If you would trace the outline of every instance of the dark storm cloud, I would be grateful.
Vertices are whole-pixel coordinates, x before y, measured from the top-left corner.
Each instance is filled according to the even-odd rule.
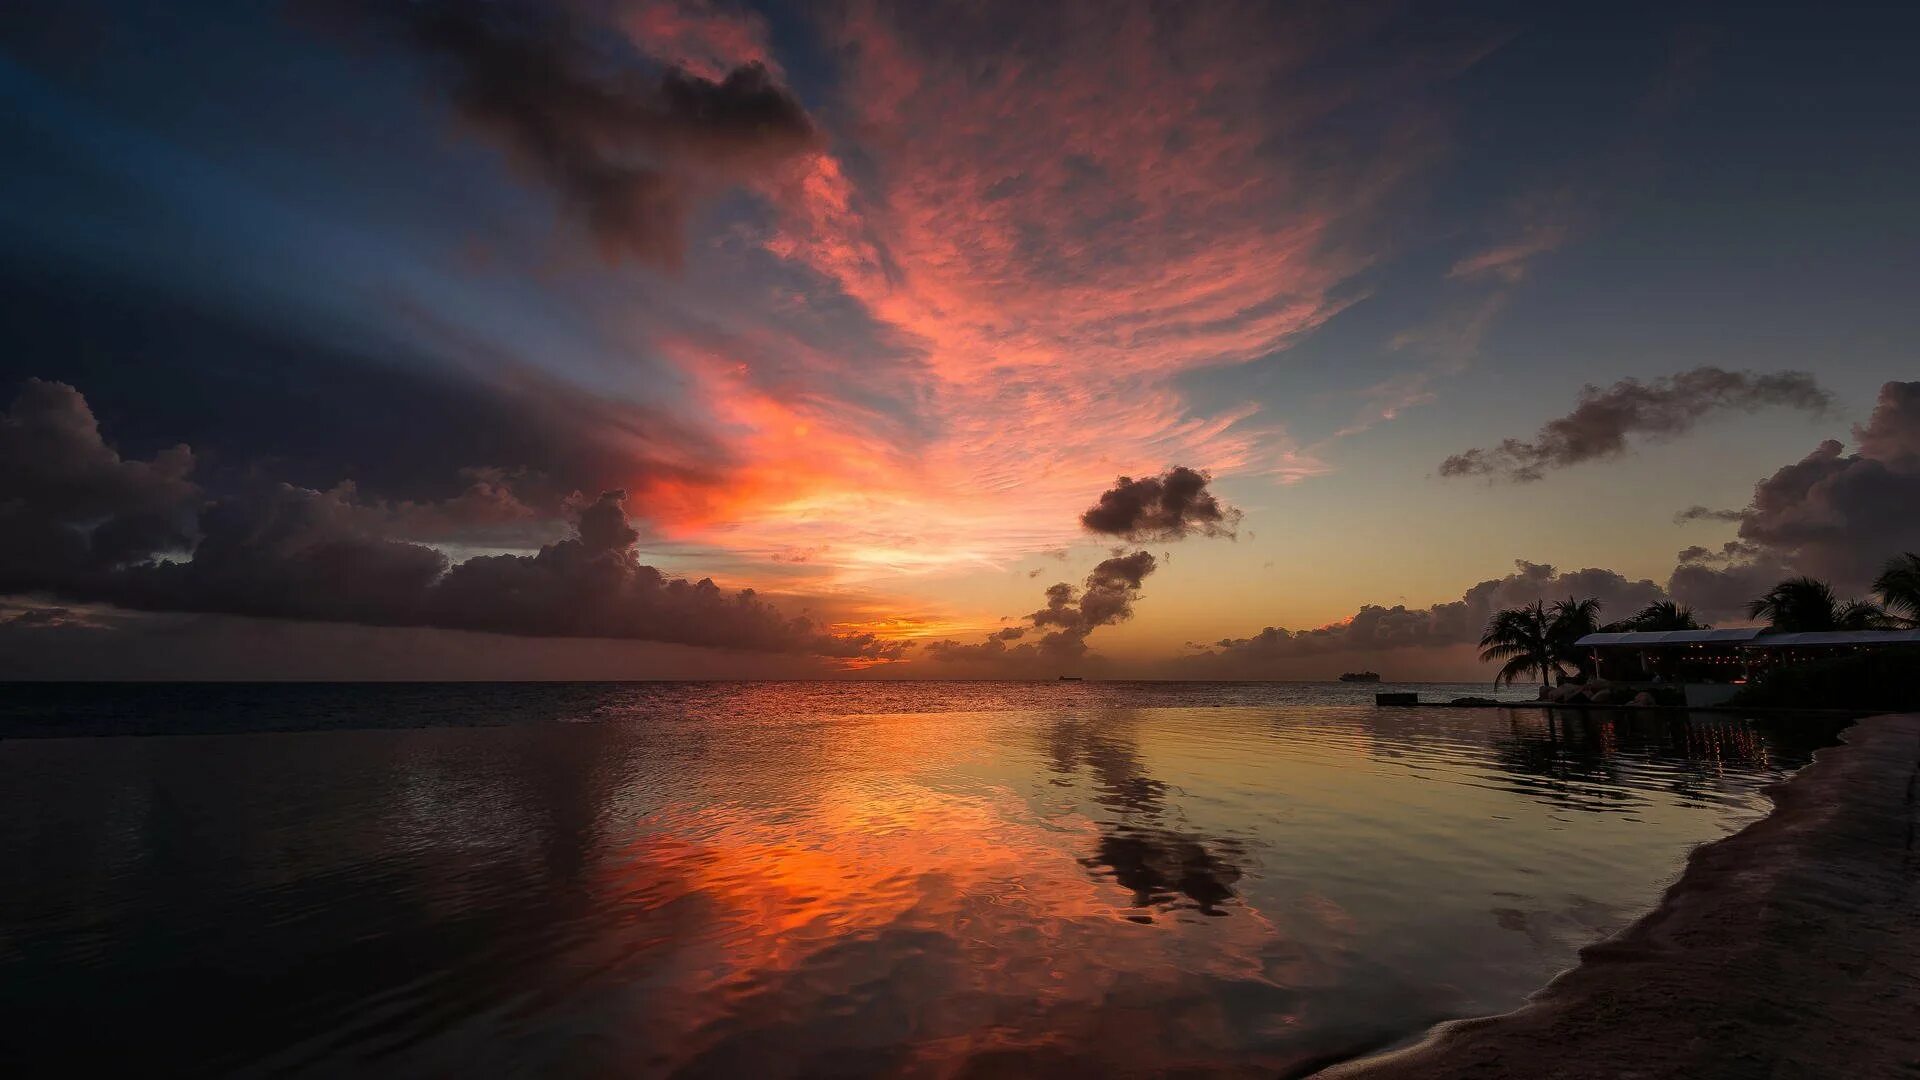
[[[1080,522],[1090,532],[1123,538],[1135,542],[1165,542],[1195,534],[1232,538],[1242,516],[1241,511],[1221,503],[1207,488],[1211,478],[1207,473],[1176,465],[1160,476],[1135,479],[1124,475],[1117,478],[1114,487],[1102,493],[1096,504],[1081,515]]]
[[[441,65],[451,79],[450,95],[462,117],[494,138],[524,167],[550,186],[605,252],[676,266],[682,256],[684,221],[694,201],[724,185],[751,179],[817,143],[816,130],[800,103],[757,62],[735,68],[718,81],[641,62],[613,26],[593,25],[571,3],[476,3],[465,0],[344,0],[325,5],[397,35]]]
[[[212,502],[200,517],[200,539],[190,560],[144,562],[100,578],[77,592],[79,597],[140,610],[214,612],[259,616],[404,625],[424,617],[420,599],[446,569],[446,558],[433,548],[365,533],[355,523],[351,505],[337,495],[280,484],[256,494]]]
[[[1792,567],[1794,572],[1829,579],[1846,591],[1865,587],[1889,556],[1920,549],[1920,381],[1884,383],[1869,421],[1854,429],[1855,452],[1849,454],[1839,441],[1827,440],[1798,462],[1782,467],[1756,485],[1751,504],[1737,515],[1740,539],[1755,562]]]
[[[543,479],[522,470],[507,470],[496,467],[469,467],[459,472],[467,487],[453,497],[437,502],[408,500],[378,508],[378,513],[386,519],[384,529],[391,535],[415,541],[456,541],[484,537],[497,537],[541,524],[544,514],[522,498],[526,489],[542,487]],[[357,497],[357,485],[339,485],[341,495],[350,501]]]
[[[530,554],[481,555],[453,565],[435,548],[365,532],[363,514],[338,492],[317,492],[283,485],[257,496],[217,502],[201,517],[202,538],[189,561],[142,563],[103,577],[79,592],[83,598],[140,610],[206,612],[384,626],[410,626],[528,636],[632,639],[772,652],[802,652],[831,656],[898,656],[903,647],[864,635],[835,636],[818,631],[805,618],[789,618],[748,589],[729,593],[708,580],[686,581],[639,562],[633,547],[638,537],[623,508],[626,492],[607,492],[579,509],[572,535]]]
[[[1702,618],[1709,621],[1730,619],[1744,621],[1749,603],[1783,579],[1794,574],[1791,568],[1757,546],[1736,540],[1728,542],[1716,549],[1694,544],[1678,553],[1676,566],[1668,581],[1668,591],[1675,601],[1690,607]]]
[[[1157,568],[1153,554],[1140,550],[1127,554],[1117,554],[1101,562],[1088,574],[1081,589],[1064,582],[1049,586],[1045,593],[1046,605],[1024,617],[1026,625],[1003,628],[977,644],[967,645],[949,640],[930,643],[926,653],[942,661],[1008,661],[1073,660],[1087,653],[1086,638],[1097,628],[1130,619],[1143,580]],[[1037,641],[1023,641],[1029,634],[1045,630]]]
[[[1302,657],[1341,653],[1376,652],[1399,648],[1455,646],[1477,642],[1493,611],[1543,599],[1549,601],[1571,596],[1600,598],[1605,615],[1623,616],[1666,596],[1660,586],[1650,580],[1630,580],[1611,570],[1590,568],[1561,574],[1551,565],[1533,563],[1518,560],[1515,573],[1475,584],[1458,600],[1425,607],[1364,605],[1348,620],[1321,628],[1297,630],[1269,627],[1250,637],[1223,639],[1200,646],[1203,651],[1189,660],[1193,664],[1222,672],[1257,673],[1266,664]]]
[[[159,452],[149,461],[127,459],[106,442],[84,397],[69,384],[29,379],[0,421],[0,592],[30,587],[37,583],[71,581],[83,575],[188,544],[200,491],[190,478],[196,463],[191,449],[180,444]]]
[[[1708,365],[1648,382],[1628,378],[1604,389],[1586,385],[1573,412],[1545,423],[1531,441],[1509,438],[1490,449],[1474,448],[1447,458],[1438,469],[1442,477],[1477,475],[1520,482],[1540,480],[1547,471],[1625,454],[1631,436],[1671,437],[1686,433],[1711,413],[1782,407],[1818,412],[1829,406],[1831,397],[1808,373],[1790,371],[1768,374],[1728,371]]]
[[[707,433],[657,405],[594,395],[541,372],[523,358],[453,328],[413,321],[433,338],[430,354],[414,344],[375,348],[347,345],[335,334],[257,311],[228,311],[186,294],[136,288],[100,275],[29,264],[0,249],[0,342],[0,402],[53,357],[61,380],[80,387],[118,445],[144,456],[192,432],[198,474],[206,484],[242,463],[270,461],[272,478],[322,490],[350,478],[367,499],[449,499],[472,487],[472,470],[511,467],[515,494],[550,523],[560,518],[559,500],[577,488],[594,491],[667,479],[680,488],[701,489],[721,483],[733,457]],[[535,543],[555,535],[550,531],[522,537]],[[420,539],[460,540],[443,532]]]
[[[904,647],[865,635],[830,635],[785,615],[747,590],[726,592],[707,579],[691,583],[639,562],[633,547],[639,535],[626,516],[623,490],[575,503],[571,536],[526,555],[479,556],[454,565],[437,549],[403,538],[408,531],[469,525],[471,516],[518,515],[523,508],[498,474],[478,474],[466,493],[440,504],[363,502],[349,483],[322,492],[286,484],[255,484],[239,495],[210,499],[189,478],[195,459],[187,446],[172,447],[147,461],[125,458],[107,444],[84,398],[71,386],[31,380],[0,423],[0,592],[44,593],[138,610],[212,613],[549,637],[603,637],[842,657],[895,657]]]
[[[1859,455],[1905,469],[1920,468],[1920,381],[1901,382],[1891,381],[1881,386],[1875,410],[1867,424],[1854,429]]]

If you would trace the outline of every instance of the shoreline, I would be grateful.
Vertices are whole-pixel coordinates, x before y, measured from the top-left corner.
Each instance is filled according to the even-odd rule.
[[[1412,1047],[1341,1063],[1315,1074],[1324,1080],[1384,1080],[1461,1077],[1490,1078],[1840,1077],[1912,1074],[1920,1060],[1920,849],[1920,714],[1886,714],[1861,720],[1792,777],[1768,789],[1774,810],[1736,835],[1697,847],[1657,907],[1616,936],[1582,950],[1578,962],[1513,1012],[1440,1024]]]
[[[1579,703],[1553,702],[1529,699],[1521,701],[1489,701],[1464,703],[1415,701],[1406,703],[1374,704],[1379,708],[1421,708],[1488,709],[1498,708],[1582,711],[1617,711],[1651,713],[1658,712],[1679,714],[1694,713],[1724,713],[1746,715],[1793,715],[1835,717],[1859,717],[1864,710],[1856,708],[1820,708],[1785,706],[1691,705],[1636,705],[1624,703]]]

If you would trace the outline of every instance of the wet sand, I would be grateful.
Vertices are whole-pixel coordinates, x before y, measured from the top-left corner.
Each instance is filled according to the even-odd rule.
[[[1658,908],[1617,937],[1582,951],[1581,961],[1514,1013],[1442,1025],[1429,1039],[1405,1051],[1336,1066],[1319,1075],[1340,1080],[1406,1078],[1894,1077],[1920,1075],[1920,851],[1916,851],[1920,773],[1920,714],[1872,717],[1846,730],[1839,746],[1819,752],[1814,763],[1771,791],[1776,810],[1737,835],[1699,848]]]

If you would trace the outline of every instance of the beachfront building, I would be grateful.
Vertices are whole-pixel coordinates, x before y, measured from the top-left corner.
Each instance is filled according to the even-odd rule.
[[[1803,663],[1857,652],[1893,649],[1912,652],[1920,663],[1920,629],[1908,630],[1771,633],[1760,627],[1654,632],[1607,632],[1585,635],[1575,645],[1590,652],[1598,679],[1630,684],[1681,686],[1688,705],[1705,706],[1725,701],[1752,676],[1775,665]]]

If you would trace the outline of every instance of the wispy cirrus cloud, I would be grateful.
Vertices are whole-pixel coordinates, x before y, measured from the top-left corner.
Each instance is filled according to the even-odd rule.
[[[1185,373],[1251,362],[1285,350],[1364,294],[1356,281],[1386,249],[1380,217],[1442,150],[1445,129],[1423,93],[1483,54],[1490,40],[1471,31],[1406,40],[1385,4],[1278,10],[1268,5],[848,5],[815,12],[818,38],[831,47],[832,81],[802,104],[761,17],[726,5],[674,0],[615,5],[380,5],[334,0],[412,45],[449,109],[498,146],[602,244],[685,272],[644,299],[619,333],[636,353],[672,371],[667,412],[714,446],[712,477],[649,472],[621,482],[664,537],[739,552],[822,551],[810,567],[845,583],[998,564],[1080,539],[1071,500],[1140,461],[1182,461],[1215,473],[1296,479],[1328,468],[1250,400],[1195,404],[1178,384]],[[721,232],[690,235],[689,198],[734,190],[760,197]]]
[[[1571,228],[1564,223],[1548,221],[1527,224],[1514,236],[1459,260],[1448,271],[1447,277],[1457,279],[1493,277],[1509,284],[1517,283],[1525,277],[1530,265],[1537,257],[1555,251],[1565,244],[1571,235]]]
[[[780,79],[785,75],[770,43],[767,22],[756,13],[698,0],[631,0],[615,7],[614,20],[646,55],[657,57],[695,76],[717,82],[743,66],[758,65]]]
[[[973,523],[974,547],[1002,555],[1072,541],[1075,522],[1058,507],[1137,460],[1182,460],[1214,472],[1299,477],[1325,468],[1249,401],[1200,410],[1175,385],[1180,374],[1268,357],[1311,333],[1358,295],[1351,282],[1376,256],[1375,217],[1439,147],[1415,89],[1451,74],[1485,46],[1471,39],[1414,49],[1380,41],[1378,11],[1286,13],[1258,5],[1145,8],[853,4],[821,20],[840,65],[838,94],[815,109],[829,144],[779,189],[765,251],[810,275],[805,293],[854,302],[907,357],[924,440],[911,448],[913,469],[885,478],[824,478],[805,504],[740,506],[739,534],[780,534],[786,544],[817,545],[810,514],[856,521],[877,509],[922,537],[942,537],[954,510]],[[829,398],[807,430],[871,439],[873,430]]]
[[[820,13],[817,27],[835,59],[831,92],[778,110],[771,139],[741,148],[729,123],[662,135],[663,79],[708,88],[719,102],[739,71],[759,72],[752,90],[784,95],[784,70],[758,17],[714,5],[665,1],[607,9],[569,5],[562,20],[424,6],[417,46],[444,68],[455,108],[510,152],[596,171],[622,138],[638,152],[612,161],[694,175],[703,170],[766,199],[759,212],[688,248],[688,278],[707,285],[703,264],[724,265],[733,307],[707,299],[624,327],[637,349],[677,373],[686,408],[674,416],[715,446],[713,477],[652,472],[622,483],[662,537],[761,558],[781,576],[802,572],[776,553],[814,551],[803,572],[840,586],[990,567],[1085,538],[1068,506],[1139,461],[1182,461],[1217,475],[1313,476],[1328,466],[1249,400],[1197,406],[1180,387],[1182,375],[1281,353],[1364,294],[1357,281],[1388,249],[1381,218],[1444,147],[1444,126],[1424,93],[1482,55],[1492,39],[1469,32],[1408,42],[1383,6],[1277,10],[1267,6],[850,5]],[[500,101],[480,92],[495,69],[522,71],[530,48],[547,64],[536,97]],[[1425,396],[1416,386],[1370,401],[1367,424]],[[573,181],[536,158],[534,175],[568,205]],[[681,236],[686,215],[647,235]],[[638,252],[667,263],[678,255],[663,249]],[[692,109],[703,123],[730,112]]]

